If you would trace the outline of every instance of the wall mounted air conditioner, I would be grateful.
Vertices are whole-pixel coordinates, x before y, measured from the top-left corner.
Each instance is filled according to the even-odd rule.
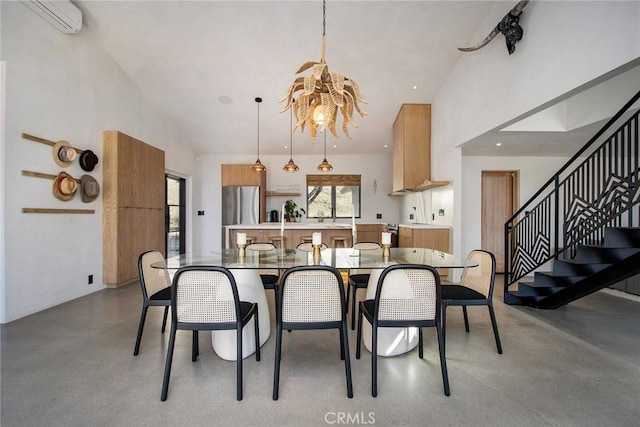
[[[35,12],[61,32],[66,33],[78,33],[82,27],[82,11],[68,0],[19,0],[25,5]]]

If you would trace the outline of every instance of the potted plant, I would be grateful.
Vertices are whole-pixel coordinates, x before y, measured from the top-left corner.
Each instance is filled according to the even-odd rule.
[[[289,222],[295,222],[300,220],[302,213],[306,213],[303,208],[298,209],[296,203],[290,199],[285,202],[284,208],[285,212],[285,220]]]

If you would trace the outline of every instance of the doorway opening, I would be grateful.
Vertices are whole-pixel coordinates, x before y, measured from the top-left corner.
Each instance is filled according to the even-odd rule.
[[[186,180],[177,176],[166,174],[166,201],[167,199],[165,219],[166,243],[165,254],[169,257],[185,253],[186,219]]]

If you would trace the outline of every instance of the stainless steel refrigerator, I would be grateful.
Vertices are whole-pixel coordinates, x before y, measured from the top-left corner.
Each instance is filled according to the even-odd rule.
[[[222,189],[222,225],[251,224],[258,224],[260,221],[260,194],[258,186],[224,186]]]

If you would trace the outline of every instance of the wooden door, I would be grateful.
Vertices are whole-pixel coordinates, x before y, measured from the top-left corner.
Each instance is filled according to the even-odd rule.
[[[517,171],[482,171],[482,203],[481,248],[491,252],[496,256],[496,271],[504,274],[504,224],[511,217],[517,206]]]

